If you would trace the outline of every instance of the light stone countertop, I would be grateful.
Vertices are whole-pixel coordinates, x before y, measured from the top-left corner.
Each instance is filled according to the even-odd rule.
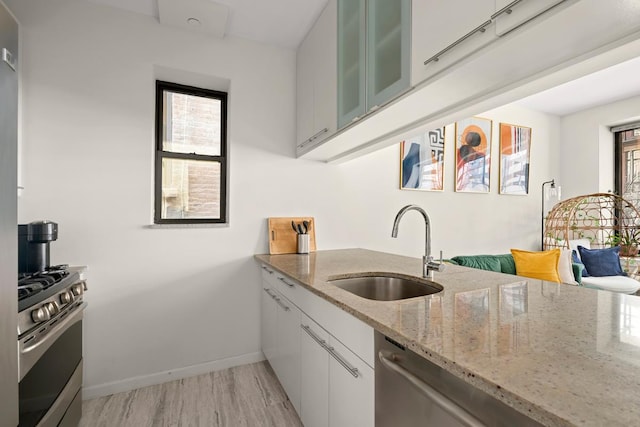
[[[333,276],[367,272],[392,272],[421,277],[421,259],[359,249],[318,251],[308,255],[255,255],[256,259],[303,284],[311,291],[355,316],[379,331],[433,362],[545,425],[624,426],[640,425],[640,297],[625,295],[450,265],[441,273],[436,273],[435,280],[445,288],[442,292],[429,296],[386,302],[365,299],[338,288],[326,281]]]

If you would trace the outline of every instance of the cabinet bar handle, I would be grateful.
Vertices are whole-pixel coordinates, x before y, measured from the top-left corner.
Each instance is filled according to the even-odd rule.
[[[328,128],[324,128],[306,140],[302,143],[298,145],[298,148],[302,148],[308,144],[309,143],[316,139],[321,135],[324,133],[328,132],[329,130]]]
[[[327,345],[325,340],[323,340],[316,335],[311,329],[308,325],[301,324],[300,327],[315,341],[323,348],[346,369],[356,378],[360,377],[358,369],[352,366],[346,361],[337,353],[333,347]]]
[[[475,34],[479,32],[486,32],[486,27],[492,23],[491,19],[488,20],[448,46],[425,61],[424,62],[424,66],[432,62],[437,62],[439,59],[439,57],[446,53],[461,43]]]
[[[283,278],[284,277],[279,277],[278,279],[288,286],[292,288],[295,286],[294,284],[290,283]]]
[[[265,266],[263,264],[262,269],[266,271],[270,274],[273,274],[274,273],[273,270],[271,270]]]
[[[275,298],[276,296],[272,294],[268,288],[263,288],[263,289],[270,297]]]
[[[312,136],[309,140],[313,140],[317,138],[324,133],[328,132],[328,128],[324,127],[326,128],[324,128]]]
[[[346,369],[350,374],[356,378],[360,377],[359,376],[359,372],[358,369],[352,366],[346,361],[337,353],[333,347],[327,345],[326,349],[332,357]]]
[[[315,334],[308,325],[306,325],[300,324],[301,328],[315,341],[322,347],[326,350],[326,341],[321,339],[316,335]]]
[[[512,13],[512,8],[516,5],[522,1],[523,0],[514,0],[514,1],[505,6],[501,9],[494,13],[490,18],[493,20],[505,13],[509,14]]]
[[[462,423],[465,427],[481,427],[485,425],[464,409],[409,371],[392,360],[395,356],[392,354],[388,357],[380,350],[378,357],[383,366],[399,375],[409,382],[439,407]]]
[[[290,307],[286,306],[282,301],[280,297],[274,296],[274,299],[278,305],[286,311],[289,311],[290,309]]]

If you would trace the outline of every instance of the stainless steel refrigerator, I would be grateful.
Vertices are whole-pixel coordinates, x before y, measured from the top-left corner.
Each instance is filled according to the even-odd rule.
[[[18,117],[18,74],[17,70],[18,48],[18,25],[0,0],[0,427],[18,426],[18,382],[17,341],[17,208],[17,139]]]

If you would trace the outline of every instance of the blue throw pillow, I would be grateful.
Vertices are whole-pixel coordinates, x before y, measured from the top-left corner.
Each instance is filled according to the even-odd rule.
[[[582,275],[581,277],[589,277],[589,275],[587,271],[585,266],[580,259],[576,250],[572,250],[572,262],[579,265],[581,267]]]
[[[590,276],[600,277],[605,276],[621,276],[625,275],[621,267],[619,255],[620,248],[619,246],[603,249],[587,249],[581,246],[578,246],[578,250],[582,261],[585,266],[587,271]]]

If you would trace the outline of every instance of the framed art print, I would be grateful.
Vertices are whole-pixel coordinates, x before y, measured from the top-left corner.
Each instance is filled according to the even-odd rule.
[[[456,150],[455,173],[456,177],[455,190],[458,192],[465,192],[488,193],[490,189],[490,176],[492,124],[491,120],[478,117],[472,117],[457,122],[455,127],[456,131]]]
[[[500,183],[499,181],[500,194],[521,195],[527,195],[529,186],[530,147],[531,141],[531,128],[503,123],[500,123],[499,131],[500,137]]]
[[[442,191],[444,188],[444,162],[445,128],[443,127],[437,129],[425,132],[401,142],[400,151],[400,189],[420,190],[429,191]]]

